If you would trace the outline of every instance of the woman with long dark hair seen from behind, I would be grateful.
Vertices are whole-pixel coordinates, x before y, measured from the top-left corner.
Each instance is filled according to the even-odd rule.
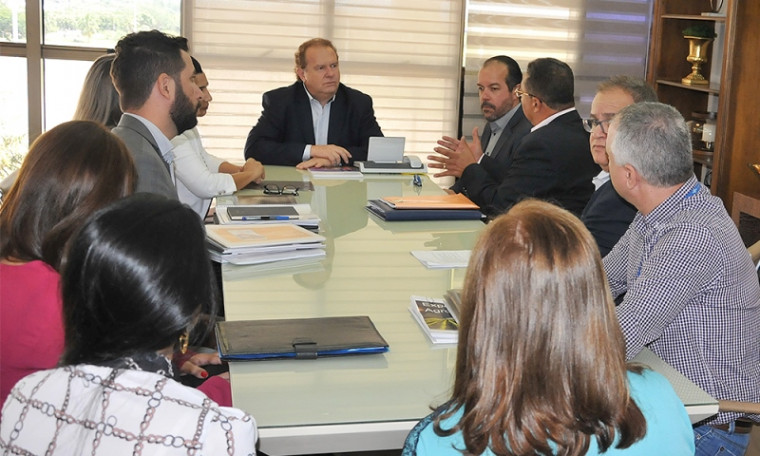
[[[21,380],[13,390],[4,409],[0,426],[0,446],[19,448],[30,454],[42,454],[51,444],[65,454],[204,454],[253,455],[257,436],[254,420],[241,410],[219,406],[199,391],[174,380],[171,358],[176,349],[182,350],[204,304],[218,305],[201,221],[192,209],[178,202],[154,194],[138,194],[121,200],[93,215],[72,242],[62,277],[66,348],[58,368],[35,373]]]
[[[693,431],[684,407],[666,379],[653,371],[626,364],[624,342],[595,241],[581,221],[565,210],[545,202],[530,200],[519,203],[489,224],[473,250],[463,288],[456,376],[451,398],[412,430],[404,447],[404,455],[436,455],[491,454],[500,455],[694,455]]]
[[[16,382],[29,373],[55,366],[63,350],[63,329],[58,271],[65,262],[64,247],[74,233],[94,211],[133,192],[136,180],[136,173],[131,156],[122,141],[98,123],[86,121],[70,121],[62,124],[41,135],[32,145],[20,168],[18,178],[2,201],[0,213],[0,407]]]

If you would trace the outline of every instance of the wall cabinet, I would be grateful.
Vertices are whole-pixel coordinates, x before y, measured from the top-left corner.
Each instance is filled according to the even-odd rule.
[[[760,166],[751,166],[760,163],[760,27],[760,0],[724,0],[720,16],[701,14],[711,10],[711,2],[707,0],[654,0],[651,40],[646,80],[655,88],[661,102],[675,106],[688,121],[694,112],[717,112],[715,137],[712,153],[694,148],[695,167],[710,184],[712,192],[722,198],[730,213],[734,191],[760,199]],[[707,50],[708,62],[702,65],[702,73],[711,83],[707,85],[689,85],[682,83],[682,78],[691,72],[691,63],[686,61],[690,45],[681,32],[689,26],[703,24],[716,31],[719,35]]]

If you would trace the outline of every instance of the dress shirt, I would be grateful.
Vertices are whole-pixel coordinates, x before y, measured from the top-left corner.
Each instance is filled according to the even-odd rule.
[[[218,195],[231,194],[237,189],[232,175],[218,172],[223,160],[209,154],[204,148],[197,127],[173,138],[171,142],[174,146],[174,162],[176,170],[177,180],[176,184],[179,200],[189,206],[203,218],[207,213],[212,198]]]
[[[576,110],[575,106],[561,111],[560,111],[548,117],[531,128],[531,132],[535,131],[551,123],[555,119],[569,112],[575,111]]]
[[[717,399],[758,402],[760,398],[760,289],[750,256],[720,199],[714,196],[692,176],[673,194],[647,215],[637,214],[628,230],[603,261],[613,296],[627,292],[616,312],[626,339],[627,358],[631,359],[645,346]],[[703,424],[720,424],[732,421],[743,415],[736,413],[719,413],[716,418],[707,419]],[[758,421],[760,416],[751,415],[751,419]]]
[[[610,180],[610,176],[609,172],[602,170],[599,174],[592,179],[592,181],[595,187],[595,190],[597,190],[604,184]]]
[[[493,151],[508,123],[512,118],[517,110],[521,106],[517,104],[509,111],[499,118],[489,123],[491,134],[486,149],[482,152],[490,157]]]
[[[0,425],[0,450],[17,450],[17,454],[90,455],[227,455],[255,455],[256,425],[252,417],[235,408],[221,407],[198,390],[183,385],[160,373],[130,369],[122,369],[82,364],[37,372],[22,379],[14,388],[3,409]]]
[[[311,109],[315,141],[315,145],[327,145],[330,114],[332,104],[335,99],[335,95],[323,106],[320,102],[311,95],[305,85],[303,86],[309,100]],[[304,149],[303,160],[305,161],[311,158],[311,149],[312,145],[307,144]]]
[[[141,122],[149,131],[155,140],[158,146],[164,161],[165,162],[170,173],[171,178],[176,188],[176,178],[173,163],[174,159],[173,146],[171,142],[158,127],[148,120],[136,114],[124,112],[123,115],[127,115],[133,117]]]

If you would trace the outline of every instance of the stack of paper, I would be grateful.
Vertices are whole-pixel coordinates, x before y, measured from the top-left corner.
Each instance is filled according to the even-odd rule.
[[[439,251],[419,250],[415,250],[410,252],[417,259],[428,269],[455,268],[467,268],[471,253],[471,250],[445,250]]]
[[[462,289],[450,289],[445,293],[444,299],[448,308],[451,312],[454,318],[458,321],[460,320],[461,298],[462,293]]]
[[[236,224],[257,224],[290,223],[314,230],[318,228],[320,218],[312,212],[309,204],[239,204],[237,205],[217,205],[215,219],[216,223],[221,225]]]
[[[442,195],[428,195],[385,197],[378,200],[369,200],[366,209],[387,221],[404,220],[478,220],[484,217],[477,205],[461,194],[446,194]]]
[[[435,344],[446,344],[457,343],[458,337],[458,322],[444,300],[435,299],[418,296],[411,296],[410,310],[415,320],[423,330],[431,342]]]
[[[289,223],[275,223],[259,225],[206,225],[207,242],[212,260],[222,263],[245,264],[252,264],[299,258],[320,257],[325,257],[324,243],[325,238],[296,225]]]

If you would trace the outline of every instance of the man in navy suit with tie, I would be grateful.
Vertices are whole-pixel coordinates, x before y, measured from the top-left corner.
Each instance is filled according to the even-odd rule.
[[[245,158],[254,158],[265,164],[297,166],[301,168],[331,166],[366,160],[369,136],[384,136],[375,118],[371,97],[340,83],[340,71],[337,51],[329,40],[315,38],[302,44],[295,55],[295,70],[298,80],[294,84],[267,92],[263,96],[261,117],[249,133],[244,152]]]
[[[531,130],[531,124],[523,113],[519,99],[514,91],[522,82],[522,73],[518,63],[508,56],[498,55],[486,60],[478,74],[477,84],[482,113],[488,122],[479,138],[477,126],[472,133],[474,140],[472,144],[446,136],[438,141],[439,146],[433,149],[441,155],[428,155],[430,168],[443,169],[435,177],[453,176],[459,178],[464,169],[475,162],[496,179],[500,179],[511,162],[514,150],[521,140]],[[450,188],[458,193],[461,189],[459,181]]]

